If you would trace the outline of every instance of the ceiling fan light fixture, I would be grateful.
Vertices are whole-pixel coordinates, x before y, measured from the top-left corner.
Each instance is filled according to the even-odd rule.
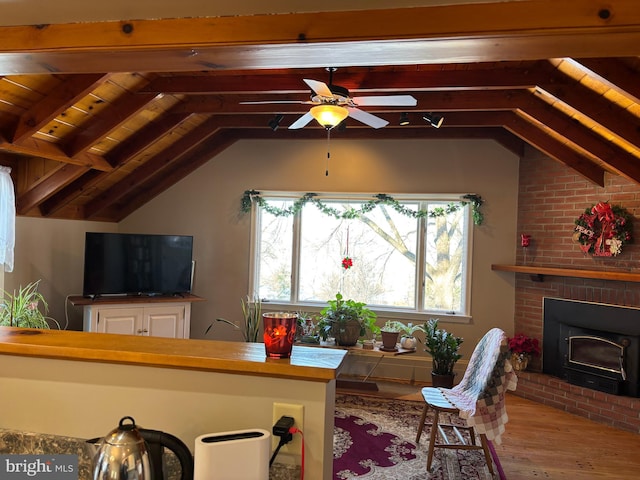
[[[282,114],[277,114],[268,122],[268,126],[274,131],[276,131],[284,117]]]
[[[441,128],[439,127],[443,124],[444,118],[444,117],[430,113],[426,113],[423,115],[423,119],[433,127],[436,128]]]
[[[310,109],[310,113],[316,121],[326,129],[331,129],[341,123],[349,115],[349,111],[344,107],[338,105],[328,104],[314,106]]]
[[[402,112],[400,116],[399,125],[401,126],[405,126],[410,124],[410,123],[407,112]]]

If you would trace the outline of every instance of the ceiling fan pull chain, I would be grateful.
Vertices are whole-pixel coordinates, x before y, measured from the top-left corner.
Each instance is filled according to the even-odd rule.
[[[328,167],[329,169],[330,149],[330,133],[331,129],[327,129],[327,152],[326,167],[325,176],[328,176],[329,174]]]

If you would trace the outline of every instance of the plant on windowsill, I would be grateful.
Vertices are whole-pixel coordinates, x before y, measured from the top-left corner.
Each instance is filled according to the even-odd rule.
[[[258,296],[254,296],[252,301],[247,295],[246,300],[241,298],[241,304],[244,322],[243,325],[239,325],[233,322],[223,318],[216,318],[216,321],[225,323],[240,331],[245,342],[259,342],[260,327],[262,322],[262,307],[260,298]],[[205,335],[213,328],[214,324],[213,322],[206,328]]]
[[[297,318],[296,341],[305,344],[319,344],[319,336],[314,314],[303,311],[297,311]]]
[[[48,305],[44,297],[38,290],[40,280],[30,283],[25,287],[20,286],[17,292],[15,290],[12,295],[8,291],[3,291],[3,297],[0,303],[0,326],[10,326],[28,328],[48,329],[51,328],[50,322],[55,324],[59,330],[60,326],[56,320],[45,315],[48,311]],[[41,305],[43,311],[40,310]]]
[[[344,300],[341,294],[337,293],[336,298],[328,301],[328,306],[322,309],[320,313],[321,318],[318,324],[318,332],[322,339],[326,341],[329,336],[334,337],[337,346],[355,346],[359,338],[365,336],[368,330],[374,334],[380,331],[375,323],[377,317],[374,311],[367,308],[365,303],[361,302],[357,302],[351,299]]]
[[[424,332],[422,325],[413,325],[413,323],[408,323],[406,324],[400,321],[395,320],[393,321],[387,321],[382,330],[389,329],[392,331],[397,331],[400,335],[400,344],[403,349],[412,350],[416,348],[418,342],[421,342],[420,338],[415,336],[415,332]]]
[[[462,337],[457,337],[443,329],[439,328],[437,319],[430,319],[421,327],[425,334],[425,349],[432,357],[432,385],[448,388],[452,388],[455,375],[454,369],[455,363],[463,356],[458,353],[460,346],[463,342]]]
[[[540,349],[538,339],[532,338],[520,333],[511,338],[508,338],[508,345],[511,356],[511,362],[514,370],[523,371],[527,368],[528,364],[532,357],[540,354]]]

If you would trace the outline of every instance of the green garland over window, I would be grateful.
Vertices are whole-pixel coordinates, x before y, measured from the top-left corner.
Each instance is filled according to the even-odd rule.
[[[255,202],[260,208],[277,217],[284,217],[294,215],[300,212],[305,203],[312,203],[322,212],[337,219],[355,219],[372,211],[376,206],[380,204],[389,206],[402,215],[418,218],[443,216],[456,211],[467,202],[450,203],[443,207],[437,208],[430,212],[426,210],[413,210],[405,207],[392,197],[386,194],[376,194],[373,199],[366,202],[358,209],[352,208],[344,211],[340,211],[328,205],[318,198],[316,193],[306,193],[289,207],[284,209],[271,205],[260,196],[260,192],[253,190],[246,190],[243,196],[241,209],[244,214],[251,211],[252,203]],[[484,218],[480,208],[483,203],[482,197],[475,194],[469,194],[462,196],[466,201],[471,203],[474,224],[481,225]]]

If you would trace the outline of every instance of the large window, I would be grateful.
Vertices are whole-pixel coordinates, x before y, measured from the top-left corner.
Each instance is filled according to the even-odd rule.
[[[322,306],[339,291],[345,297],[364,302],[374,309],[404,314],[437,314],[468,315],[469,250],[471,226],[468,203],[460,203],[460,197],[432,196],[394,197],[400,208],[387,204],[380,204],[362,214],[344,216],[344,212],[361,212],[371,196],[357,195],[317,195],[321,205],[309,201],[300,209],[292,208],[300,194],[265,193],[262,198],[271,208],[254,207],[254,252],[252,285],[256,294],[267,302],[303,309],[307,306]],[[343,261],[348,257],[353,265],[344,269]],[[287,210],[295,214],[282,214]]]

